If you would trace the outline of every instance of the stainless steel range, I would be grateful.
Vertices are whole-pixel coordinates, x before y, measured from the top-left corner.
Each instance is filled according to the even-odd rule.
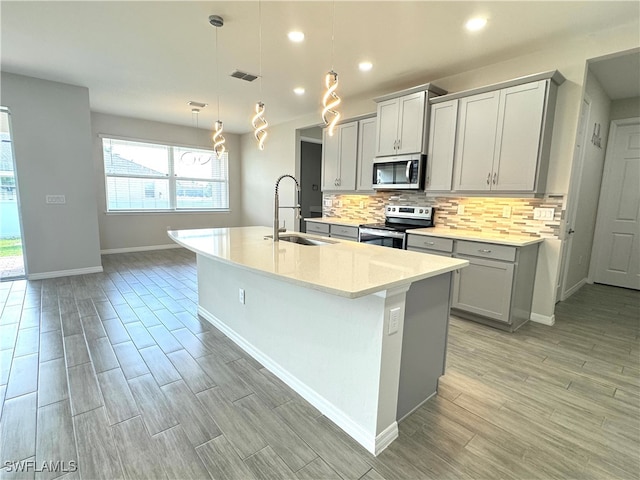
[[[401,206],[387,206],[385,209],[385,223],[365,224],[359,226],[359,242],[385,246],[402,249],[406,249],[406,231],[410,229],[430,227],[434,227],[434,207]]]

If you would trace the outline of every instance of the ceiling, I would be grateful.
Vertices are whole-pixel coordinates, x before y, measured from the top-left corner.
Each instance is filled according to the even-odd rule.
[[[258,1],[66,2],[0,1],[1,41],[1,69],[5,71],[88,87],[92,111],[187,125],[195,124],[187,101],[193,100],[210,104],[197,117],[200,128],[210,128],[218,117],[217,101],[226,132],[243,133],[251,130],[249,119],[256,100],[266,103],[266,119],[274,125],[320,110],[324,74],[332,67],[339,73],[339,93],[343,100],[371,97],[374,93],[389,92],[504,60],[575,37],[619,25],[639,22],[640,2],[598,1],[536,2],[335,1],[335,26],[332,21],[333,2],[285,1],[262,1],[260,23]],[[228,76],[235,69],[260,74],[259,24],[262,28],[262,94],[259,80],[250,83]],[[487,16],[489,25],[481,32],[470,33],[462,28],[467,18],[477,15]],[[218,30],[218,58],[216,62],[216,29],[207,22],[210,14],[222,15],[226,24]],[[307,35],[303,43],[292,44],[285,35],[296,28]],[[361,73],[356,66],[364,59],[374,63],[371,72]],[[291,91],[301,85],[307,93],[298,97]],[[218,63],[220,76],[219,83],[216,75]]]

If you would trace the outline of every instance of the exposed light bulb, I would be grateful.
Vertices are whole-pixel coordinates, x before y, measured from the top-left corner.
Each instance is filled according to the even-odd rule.
[[[323,97],[323,104],[322,117],[325,124],[329,128],[328,132],[330,136],[333,136],[336,123],[339,121],[341,115],[335,108],[340,104],[341,100],[339,96],[335,92],[338,86],[338,76],[336,72],[331,71],[326,74],[325,83],[327,90]],[[328,118],[331,114],[332,118]]]
[[[485,27],[487,23],[487,18],[477,17],[468,20],[465,25],[466,29],[470,31],[476,31],[480,30]]]
[[[268,134],[266,130],[268,123],[264,117],[265,106],[263,102],[258,102],[255,106],[255,110],[256,114],[252,119],[252,124],[254,128],[254,136],[258,142],[258,146],[260,150],[264,150],[264,143]]]
[[[214,150],[219,160],[222,157],[226,150],[225,145],[224,147],[225,139],[222,134],[223,130],[223,122],[219,120],[215,122],[215,131],[212,139],[214,143]]]
[[[297,43],[301,42],[304,40],[305,36],[303,32],[297,31],[292,31],[288,33],[288,37],[290,41]]]
[[[303,95],[305,93],[305,89],[301,87],[296,87],[298,88],[294,88],[294,90],[293,90],[296,95]]]
[[[367,61],[359,63],[359,70],[365,72],[365,71],[369,71],[371,70],[373,66],[371,62],[365,62]]]

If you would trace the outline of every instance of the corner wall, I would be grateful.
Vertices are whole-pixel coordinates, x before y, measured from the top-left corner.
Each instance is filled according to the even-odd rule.
[[[43,278],[68,274],[102,271],[96,213],[97,208],[94,187],[94,170],[91,157],[91,139],[89,93],[87,88],[1,72],[0,103],[10,109],[11,115],[13,141],[21,209],[28,279]],[[67,203],[60,205],[45,205],[46,194],[64,195]]]
[[[184,229],[239,226],[241,222],[240,165],[241,154],[238,135],[225,134],[226,142],[229,153],[229,178],[230,211],[226,212],[116,213],[107,213],[103,156],[101,139],[98,135],[111,135],[145,141],[155,141],[170,144],[207,148],[211,148],[211,132],[207,130],[93,112],[91,116],[92,129],[93,159],[95,174],[94,182],[97,205],[96,211],[100,234],[100,247],[103,252],[175,246],[165,233],[169,229]]]

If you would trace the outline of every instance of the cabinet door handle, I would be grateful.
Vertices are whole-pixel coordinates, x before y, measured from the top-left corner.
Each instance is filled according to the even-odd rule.
[[[436,243],[432,241],[425,241],[424,244],[427,245],[433,245]]]
[[[494,173],[493,178],[493,184],[495,185],[497,181],[497,173]]]
[[[491,250],[489,249],[479,249],[478,251],[481,253],[491,253]]]
[[[401,147],[401,139],[398,139],[397,143],[398,147],[397,145],[398,151]]]
[[[488,186],[489,184],[490,186],[491,172],[489,172],[487,178],[486,182]]]

